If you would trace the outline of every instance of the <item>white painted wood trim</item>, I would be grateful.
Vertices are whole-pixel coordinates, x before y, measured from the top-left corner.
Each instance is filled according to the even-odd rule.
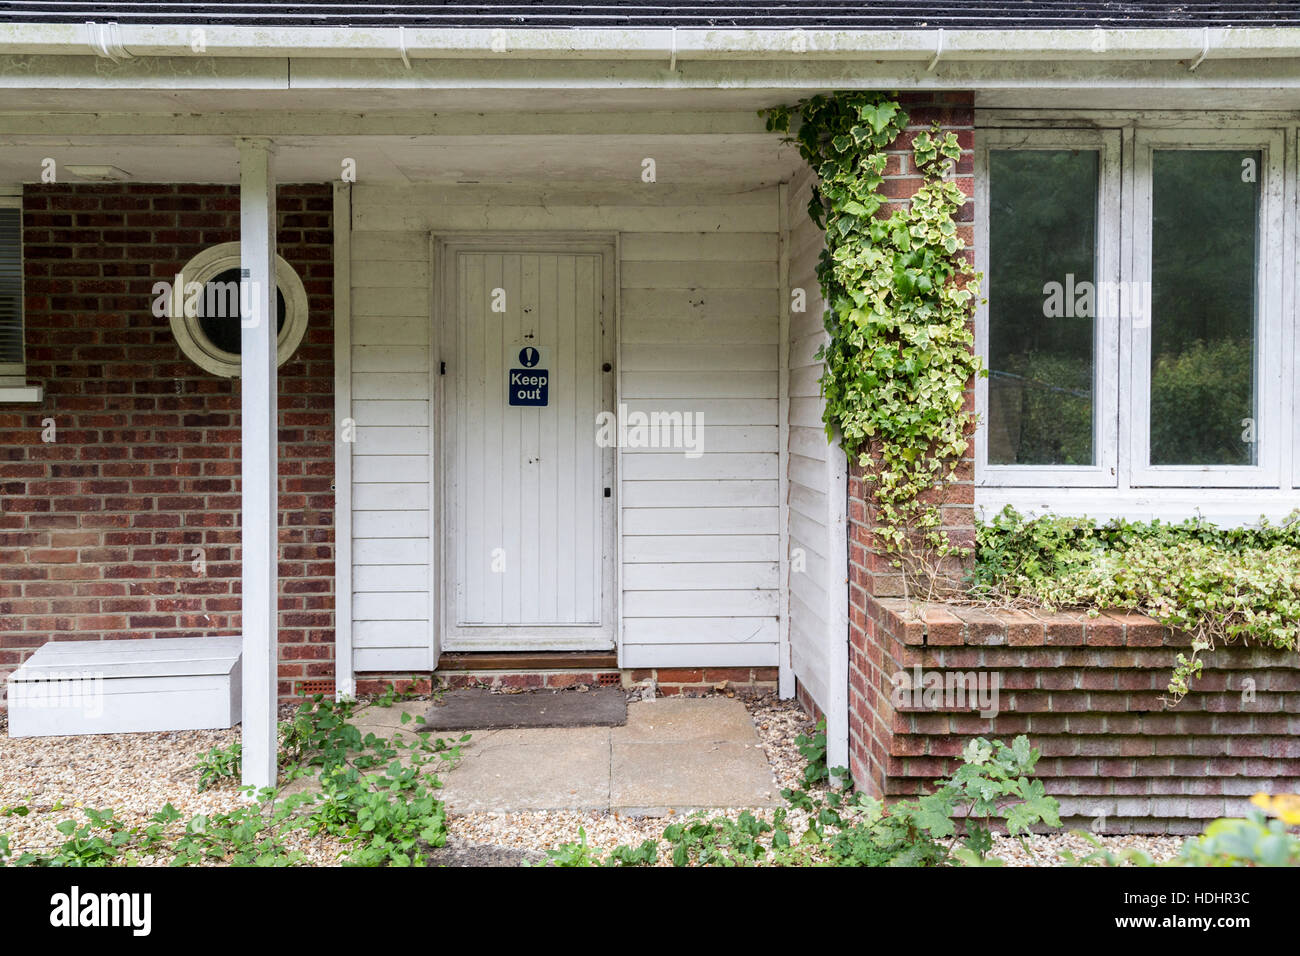
[[[1290,280],[1284,281],[1282,309],[1283,320],[1282,339],[1282,353],[1290,358],[1289,369],[1284,383],[1283,406],[1284,419],[1291,422],[1292,428],[1284,438],[1283,457],[1280,464],[1283,476],[1290,475],[1290,488],[1300,488],[1300,319],[1297,315],[1300,302],[1296,284],[1300,281],[1300,269],[1294,265],[1300,252],[1300,175],[1300,130],[1291,125],[1285,129],[1286,145],[1285,180],[1286,196],[1284,202],[1288,217],[1285,227],[1284,262],[1293,264]]]
[[[828,466],[827,523],[829,546],[827,585],[827,621],[832,637],[830,661],[829,692],[826,715],[827,723],[828,767],[848,767],[850,758],[849,739],[849,690],[850,676],[849,591],[848,500],[848,459],[838,439],[831,447]]]
[[[427,567],[427,585],[429,601],[430,649],[430,670],[436,670],[444,640],[442,573],[444,567],[442,543],[444,523],[442,510],[445,498],[442,469],[445,458],[442,445],[445,399],[442,363],[448,357],[443,354],[443,319],[440,311],[445,291],[447,257],[444,253],[442,244],[431,231],[427,236],[431,288],[429,298],[429,417],[429,479],[427,483],[430,533]]]
[[[1133,209],[1136,179],[1135,172],[1135,127],[1129,126],[1121,130],[1121,206],[1124,211]],[[1121,228],[1120,240],[1121,260],[1121,281],[1130,282],[1135,281],[1134,262],[1134,230]],[[1120,390],[1123,395],[1131,394],[1133,378],[1133,359],[1131,349],[1124,346],[1122,342],[1120,365]],[[1117,495],[1122,497],[1130,491],[1132,478],[1132,462],[1128,454],[1123,454],[1118,462],[1117,471]],[[1126,450],[1132,446],[1132,425],[1131,416],[1121,413],[1119,424],[1119,447]],[[977,502],[979,489],[977,485]]]
[[[790,644],[789,471],[789,361],[790,347],[789,338],[790,288],[789,267],[790,247],[789,185],[781,182],[777,192],[779,231],[778,406],[778,486],[779,514],[779,631],[778,696],[784,699],[792,698],[796,691]]]
[[[351,184],[339,182],[333,186],[333,266],[335,405],[335,583],[335,693],[338,700],[355,697],[355,671],[353,657],[352,618],[353,584],[352,557],[353,494],[352,483],[352,447],[353,429],[351,389]],[[345,436],[345,426],[351,426]]]
[[[614,454],[614,474],[615,566],[615,611],[614,634],[617,667],[623,668],[628,666],[624,661],[624,631],[625,607],[623,563],[624,558],[623,503],[623,451],[620,443]],[[623,235],[621,231],[614,234],[613,289],[613,301],[605,304],[613,316],[614,328],[614,413],[620,409],[623,395],[622,275]]]
[[[976,125],[982,129],[1010,128],[1018,130],[1059,128],[1074,130],[1098,128],[1120,129],[1139,126],[1144,129],[1201,129],[1275,128],[1296,124],[1296,111],[1269,110],[1179,109],[1087,109],[980,107],[976,106]]]
[[[278,418],[276,326],[270,317],[275,315],[276,205],[272,142],[260,139],[240,139],[240,241],[241,269],[253,285],[252,304],[255,323],[241,328],[241,410],[242,688],[242,784],[259,788],[274,786],[277,772],[278,600]]]
[[[975,489],[975,506],[980,517],[988,521],[1009,504],[1023,514],[1039,516],[1046,514],[1085,517],[1098,521],[1116,518],[1137,521],[1161,520],[1175,522],[1192,517],[1199,517],[1223,527],[1243,527],[1257,524],[1261,516],[1277,522],[1297,508],[1297,494],[1291,489],[1254,489],[1153,487],[1124,489],[1012,488],[984,487]]]

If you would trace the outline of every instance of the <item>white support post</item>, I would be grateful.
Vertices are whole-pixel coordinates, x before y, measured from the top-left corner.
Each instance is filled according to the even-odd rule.
[[[796,696],[796,684],[791,653],[790,617],[791,613],[791,585],[789,482],[790,451],[789,446],[790,386],[789,354],[790,350],[790,253],[789,184],[780,183],[777,191],[779,234],[779,271],[778,422],[779,579],[778,678],[778,696],[782,699],[790,699]]]
[[[274,149],[269,139],[238,139],[240,166],[241,347],[242,609],[242,783],[261,788],[275,785],[277,765],[278,602],[278,447],[275,204],[275,186],[272,163]]]

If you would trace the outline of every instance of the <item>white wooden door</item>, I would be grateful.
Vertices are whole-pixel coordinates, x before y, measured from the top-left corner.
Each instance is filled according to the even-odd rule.
[[[596,415],[612,405],[612,335],[605,334],[606,262],[602,251],[450,248],[443,272],[452,306],[442,350],[446,464],[444,563],[444,650],[601,649],[613,647],[614,450],[597,446]]]

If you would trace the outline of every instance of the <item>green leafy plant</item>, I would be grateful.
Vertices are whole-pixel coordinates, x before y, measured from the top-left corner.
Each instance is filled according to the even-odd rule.
[[[775,829],[773,825],[745,811],[735,821],[721,815],[710,818],[702,816],[666,827],[663,838],[671,845],[671,857],[673,865],[679,867],[694,865],[701,866],[713,865],[726,867],[752,865],[764,859],[768,849],[761,840]]]
[[[839,436],[845,449],[867,471],[876,535],[898,567],[935,585],[943,558],[965,553],[948,540],[934,492],[950,479],[967,448],[972,419],[965,407],[965,390],[982,368],[975,354],[971,323],[980,281],[967,265],[955,218],[967,199],[957,184],[945,177],[961,154],[956,134],[935,128],[912,136],[912,160],[923,181],[909,202],[887,210],[883,189],[889,148],[907,128],[908,116],[893,96],[876,92],[841,92],[766,111],[768,129],[789,134],[818,177],[808,211],[827,236],[817,270],[829,340],[817,356],[826,364],[821,381],[828,438]]]
[[[937,783],[935,791],[912,800],[900,801],[886,805],[874,798],[858,797],[858,813],[846,814],[846,823],[829,843],[835,861],[849,865],[890,865],[923,866],[957,863],[968,865],[999,864],[987,856],[992,847],[993,820],[999,820],[1009,836],[1024,837],[1035,826],[1060,827],[1058,802],[1046,794],[1042,782],[1031,777],[1040,754],[1022,734],[1009,745],[976,737],[962,751],[962,764],[950,778]]]
[[[602,855],[599,849],[589,845],[585,828],[579,828],[579,841],[562,843],[558,848],[547,850],[545,861],[535,865],[558,867],[637,866],[652,866],[658,859],[658,842],[649,838],[635,848],[625,845],[618,846],[607,855]],[[524,866],[533,866],[525,860]]]
[[[242,744],[237,741],[225,748],[213,747],[201,756],[195,768],[199,773],[197,786],[200,793],[212,787],[226,781],[238,779],[242,769]]]
[[[602,865],[603,859],[598,849],[589,845],[585,828],[579,828],[579,841],[561,844],[558,848],[546,851],[546,862],[540,865],[554,867],[590,867]]]
[[[1177,654],[1168,688],[1173,703],[1182,698],[1203,669],[1200,653],[1239,639],[1279,650],[1296,651],[1300,624],[1300,511],[1276,526],[1266,521],[1249,528],[1220,528],[1198,519],[1179,523],[1113,521],[1097,527],[1087,519],[1046,516],[1030,519],[1008,507],[991,521],[978,523],[976,558],[969,581],[970,592],[979,599],[1028,602],[1048,608],[1134,609],[1191,636],[1191,654]]]
[[[797,734],[795,741],[796,747],[806,762],[801,775],[803,786],[809,789],[829,781],[832,776],[839,777],[847,776],[847,768],[829,768],[827,764],[827,740],[825,719],[821,719],[816,723],[813,735]]]
[[[18,866],[80,867],[109,865],[117,861],[132,840],[135,833],[116,818],[113,810],[87,809],[82,810],[87,822],[80,823],[74,819],[67,819],[56,825],[56,830],[66,838],[55,854],[45,858],[29,852],[21,853],[12,863]]]
[[[308,794],[298,794],[277,803],[274,789],[266,788],[258,793],[254,804],[223,813],[196,815],[186,822],[180,835],[172,845],[173,857],[171,866],[184,866],[205,863],[224,863],[236,866],[287,866],[306,862],[301,853],[289,850],[284,840],[288,833],[300,825],[296,813],[313,799]],[[160,825],[169,826],[179,821],[179,815],[169,806],[153,818]]]

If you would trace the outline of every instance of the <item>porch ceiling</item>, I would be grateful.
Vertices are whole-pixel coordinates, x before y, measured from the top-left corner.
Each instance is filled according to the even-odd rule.
[[[358,181],[366,183],[501,183],[611,185],[639,182],[644,158],[654,158],[658,185],[751,187],[789,180],[802,163],[795,149],[769,133],[708,134],[365,136],[277,136],[276,176],[280,182],[330,181],[339,178],[344,159],[355,159]],[[0,183],[38,182],[45,158],[53,158],[61,171],[70,165],[111,165],[129,173],[129,182],[238,182],[238,153],[232,136],[125,136],[0,136]],[[70,173],[60,172],[59,181],[78,181]]]

